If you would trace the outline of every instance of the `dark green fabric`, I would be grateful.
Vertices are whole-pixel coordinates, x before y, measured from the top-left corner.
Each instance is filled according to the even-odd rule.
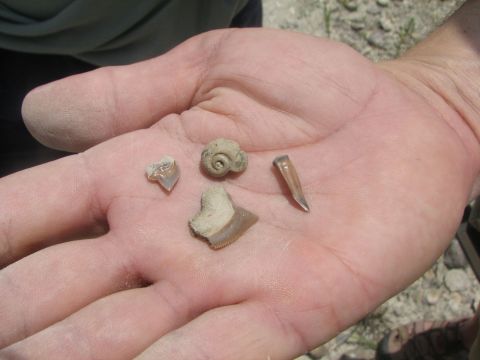
[[[35,53],[69,55],[96,65],[126,64],[159,55],[192,36],[212,29],[228,27],[232,19],[245,5],[248,0],[37,0],[0,0],[0,48],[16,51]]]

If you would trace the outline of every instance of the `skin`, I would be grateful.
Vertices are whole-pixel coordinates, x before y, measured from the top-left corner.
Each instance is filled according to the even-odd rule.
[[[94,359],[289,359],[323,342],[354,323],[421,275],[446,248],[458,225],[465,205],[477,192],[474,185],[479,171],[479,147],[472,118],[457,112],[454,101],[414,73],[423,65],[427,75],[429,66],[410,60],[375,65],[344,45],[304,35],[276,30],[220,30],[193,38],[164,56],[131,66],[107,68],[62,80],[34,90],[25,100],[23,111],[28,128],[44,143],[57,148],[86,151],[0,179],[0,262],[5,266],[0,272],[0,358]],[[235,203],[257,214],[260,220],[233,244],[216,252],[190,234],[187,222],[199,209],[200,193],[210,186],[221,183]],[[207,177],[198,169],[202,146],[217,137],[234,138],[249,155],[249,168],[242,174],[219,181]],[[271,163],[275,156],[288,154],[297,168],[311,212],[306,214],[295,205]],[[169,153],[181,167],[181,178],[170,195],[145,178],[144,167]]]

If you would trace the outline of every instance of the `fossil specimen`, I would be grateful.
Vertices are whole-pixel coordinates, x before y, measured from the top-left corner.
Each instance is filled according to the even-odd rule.
[[[162,158],[158,163],[154,163],[146,167],[147,178],[152,181],[158,181],[167,191],[171,191],[174,186],[178,180],[180,175],[180,171],[178,166],[175,160],[171,157],[167,155]]]
[[[308,212],[310,211],[309,206],[306,200],[295,168],[293,164],[287,155],[282,155],[277,157],[273,160],[273,164],[277,167],[287,184],[290,191],[292,195],[295,200],[301,207],[304,211]]]
[[[256,215],[240,207],[234,205],[229,195],[222,186],[213,186],[203,192],[201,200],[201,209],[189,222],[190,227],[196,236],[206,239],[209,243],[210,247],[217,249],[221,248],[230,244],[237,239],[259,219]]]
[[[201,157],[201,163],[204,170],[210,175],[214,177],[221,177],[225,175],[230,171],[236,172],[240,172],[245,170],[248,164],[248,158],[246,153],[240,149],[240,147],[236,142],[227,139],[219,138],[209,143],[202,152]]]

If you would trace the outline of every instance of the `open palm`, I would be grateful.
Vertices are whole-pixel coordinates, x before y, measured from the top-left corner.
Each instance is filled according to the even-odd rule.
[[[474,175],[469,162],[470,135],[456,114],[446,115],[388,74],[343,45],[298,34],[265,30],[217,31],[194,38],[163,57],[126,67],[104,69],[57,82],[33,93],[26,101],[25,114],[33,133],[55,147],[80,149],[122,133],[82,153],[3,178],[0,183],[0,261],[7,266],[0,271],[0,358],[127,359],[137,356],[142,359],[288,359],[323,342],[350,325],[419,276],[441,252],[454,231],[467,200]],[[236,204],[258,215],[260,220],[233,244],[216,252],[190,234],[187,221],[199,210],[201,193],[211,185],[221,183]],[[236,140],[250,156],[246,172],[217,181],[207,177],[198,168],[203,145],[220,136]],[[296,165],[312,212],[304,213],[292,201],[271,164],[274,157],[287,153]],[[181,178],[170,195],[145,178],[144,167],[167,154],[174,157],[181,168]],[[101,229],[106,229],[100,237],[64,242],[80,235]],[[51,119],[41,124],[36,121],[47,113]]]

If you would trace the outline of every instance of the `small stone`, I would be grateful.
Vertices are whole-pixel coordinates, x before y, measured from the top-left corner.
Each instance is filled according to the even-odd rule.
[[[360,48],[360,52],[363,56],[367,57],[370,57],[371,56],[373,52],[371,48],[366,46],[361,49]]]
[[[294,359],[295,360],[312,360],[311,357],[310,357],[307,355],[303,355]]]
[[[444,281],[445,285],[449,290],[453,292],[458,291],[463,291],[469,288],[470,284],[467,274],[462,270],[458,269],[454,269],[448,271],[445,276]]]
[[[437,261],[435,268],[436,279],[436,283],[439,285],[443,283],[444,281],[445,275],[448,270],[444,264],[442,259],[442,261]]]
[[[451,318],[458,317],[463,311],[463,297],[460,293],[456,292],[452,293],[451,293],[448,299],[448,308],[444,310],[444,313],[447,314],[447,318]]]
[[[466,268],[468,264],[468,261],[466,257],[460,244],[457,239],[454,239],[447,250],[445,251],[444,256],[444,262],[445,266],[449,269],[462,268]]]
[[[427,289],[425,295],[425,302],[430,305],[436,305],[439,300],[441,295],[439,290],[437,289]]]
[[[375,5],[373,4],[369,6],[368,6],[366,10],[367,12],[368,13],[372,15],[376,15],[380,13],[380,9]]]
[[[348,340],[351,336],[352,335],[351,332],[347,331],[345,331],[341,333],[335,338],[335,342],[337,346],[343,344],[348,341]]]
[[[376,31],[374,32],[368,36],[367,40],[370,45],[373,46],[380,48],[383,48],[384,46],[384,40],[385,42],[384,33],[381,31]]]
[[[405,309],[401,308],[395,307],[392,312],[394,313],[392,314],[396,317],[404,316],[405,315],[404,310]]]
[[[357,1],[351,0],[343,2],[342,1],[342,5],[348,10],[351,11],[355,11],[359,8],[358,7]]]
[[[385,7],[389,5],[390,1],[391,0],[376,0],[376,3],[380,6]]]
[[[476,293],[478,294],[475,294],[475,298],[476,299],[472,300],[471,306],[473,311],[476,312],[476,309],[478,309],[480,305],[480,293]]]
[[[375,351],[371,349],[356,349],[356,350],[348,352],[342,356],[339,360],[355,360],[374,359],[375,357]]]
[[[381,29],[387,32],[390,32],[393,28],[393,23],[387,18],[383,18],[379,20],[379,25]]]
[[[309,352],[309,356],[313,358],[314,359],[320,359],[328,354],[328,349],[324,346],[323,345],[314,349]]]
[[[433,269],[429,269],[424,273],[423,277],[426,281],[427,282],[432,282],[435,278],[435,273]]]
[[[410,296],[412,300],[416,303],[421,303],[424,297],[424,293],[423,289],[418,289],[417,291],[413,292]]]
[[[350,24],[351,28],[355,31],[359,31],[365,28],[366,25],[365,20],[363,17],[359,17],[357,18],[353,18],[350,20]]]

